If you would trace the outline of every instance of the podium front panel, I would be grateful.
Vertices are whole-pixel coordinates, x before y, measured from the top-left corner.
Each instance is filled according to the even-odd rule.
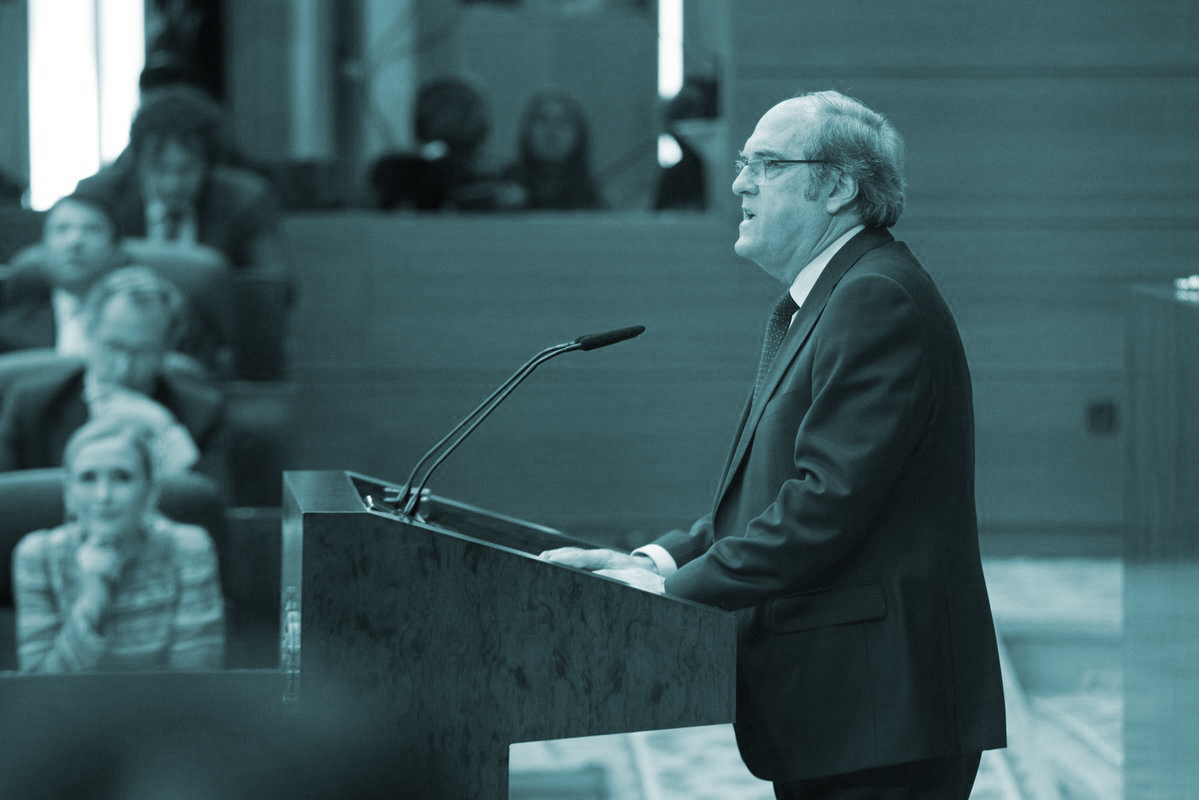
[[[730,722],[734,711],[735,631],[733,615],[713,608],[646,592],[594,574],[541,561],[529,552],[477,538],[493,527],[490,513],[459,506],[454,516],[466,532],[369,511],[359,493],[361,478],[350,473],[286,473],[285,482],[283,593],[292,600],[297,694],[301,699],[331,691],[369,699],[376,712],[392,719],[414,749],[469,771],[488,772],[487,760],[506,759],[507,746],[514,742]],[[547,532],[532,525],[527,538],[535,540]]]

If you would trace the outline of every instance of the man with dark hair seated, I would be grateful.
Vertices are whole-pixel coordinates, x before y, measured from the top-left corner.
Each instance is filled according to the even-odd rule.
[[[69,195],[57,201],[46,214],[41,243],[18,254],[13,274],[6,283],[4,308],[0,313],[0,351],[40,348],[53,348],[65,355],[83,355],[85,344],[80,312],[87,292],[97,280],[123,263],[125,257],[120,250],[113,216],[100,199],[83,195]]]
[[[218,163],[224,147],[222,131],[223,117],[220,107],[199,90],[185,86],[167,86],[148,94],[132,122],[128,152],[116,163],[81,181],[77,190],[105,198],[113,208],[119,236],[138,241],[129,252],[135,260],[140,260],[139,248],[168,248],[217,251],[234,270],[255,269],[283,274],[287,270],[278,229],[279,217],[277,201],[268,181],[251,172]]]
[[[234,276],[232,370],[239,378],[277,378],[283,373],[283,337],[293,290],[279,227],[279,205],[272,186],[259,174],[226,164],[222,109],[199,89],[181,85],[160,87],[146,94],[131,126],[129,147],[116,162],[80,182],[76,190],[104,198],[112,208],[124,250],[134,262],[159,269],[167,266],[174,281],[191,267],[212,269],[213,265],[226,265]]]
[[[126,267],[110,273],[92,289],[84,305],[84,329],[88,340],[85,362],[66,359],[12,385],[0,409],[0,470],[31,469],[61,466],[67,439],[88,420],[109,416],[134,417],[153,428],[163,446],[159,455],[164,473],[193,469],[211,477],[227,495],[229,438],[222,395],[199,370],[190,375],[165,370],[167,356],[182,329],[184,302],[177,288],[146,267]]]
[[[101,278],[129,261],[119,239],[113,213],[105,199],[77,191],[58,200],[45,215],[41,241],[20,251],[13,259],[12,270],[5,282],[0,314],[0,352],[34,349],[53,349],[64,355],[85,355],[86,343],[81,314],[85,295]],[[229,279],[223,262],[208,266],[190,265],[186,270],[175,270],[166,264],[160,269],[170,278],[179,272],[181,287],[189,299],[186,329],[176,347],[217,374],[227,372]]]

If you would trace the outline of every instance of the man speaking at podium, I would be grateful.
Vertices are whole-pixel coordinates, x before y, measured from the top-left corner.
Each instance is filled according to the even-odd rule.
[[[567,548],[543,553],[543,559],[616,575],[632,583],[735,612],[738,620],[737,737],[743,760],[756,776],[773,782],[778,799],[967,800],[984,750],[1005,746],[1005,716],[995,633],[979,556],[974,490],[974,441],[970,376],[955,321],[935,285],[907,247],[889,233],[903,207],[903,142],[887,120],[855,100],[832,91],[798,96],[774,106],[761,118],[737,161],[733,189],[744,211],[735,250],[787,286],[770,317],[755,389],[744,411],[711,514],[630,554]]]

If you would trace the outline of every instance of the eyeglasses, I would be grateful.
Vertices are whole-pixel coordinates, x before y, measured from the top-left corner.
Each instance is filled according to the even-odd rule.
[[[733,163],[735,173],[734,178],[739,177],[745,169],[749,168],[749,176],[755,185],[763,185],[769,170],[779,167],[796,164],[809,164],[826,163],[826,160],[758,158],[748,159],[739,156]]]
[[[147,364],[154,362],[163,357],[163,348],[143,348],[108,339],[101,338],[98,342],[100,352],[109,359],[122,359],[130,363]]]

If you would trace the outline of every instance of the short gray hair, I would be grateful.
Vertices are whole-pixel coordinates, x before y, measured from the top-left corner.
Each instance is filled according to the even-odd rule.
[[[826,184],[836,171],[856,179],[858,194],[853,204],[867,227],[889,228],[897,222],[903,210],[905,198],[904,160],[906,152],[902,138],[887,118],[872,110],[856,99],[832,90],[795,95],[799,98],[810,98],[816,102],[820,119],[817,134],[804,157],[827,162],[813,165],[808,199],[815,199],[818,187]]]
[[[167,321],[165,349],[174,349],[184,332],[187,322],[187,303],[183,295],[175,285],[150,268],[142,266],[128,266],[113,271],[102,278],[89,292],[84,303],[83,312],[86,329],[91,333],[109,302],[119,296],[125,297],[136,307],[143,311],[152,310],[163,314]]]

